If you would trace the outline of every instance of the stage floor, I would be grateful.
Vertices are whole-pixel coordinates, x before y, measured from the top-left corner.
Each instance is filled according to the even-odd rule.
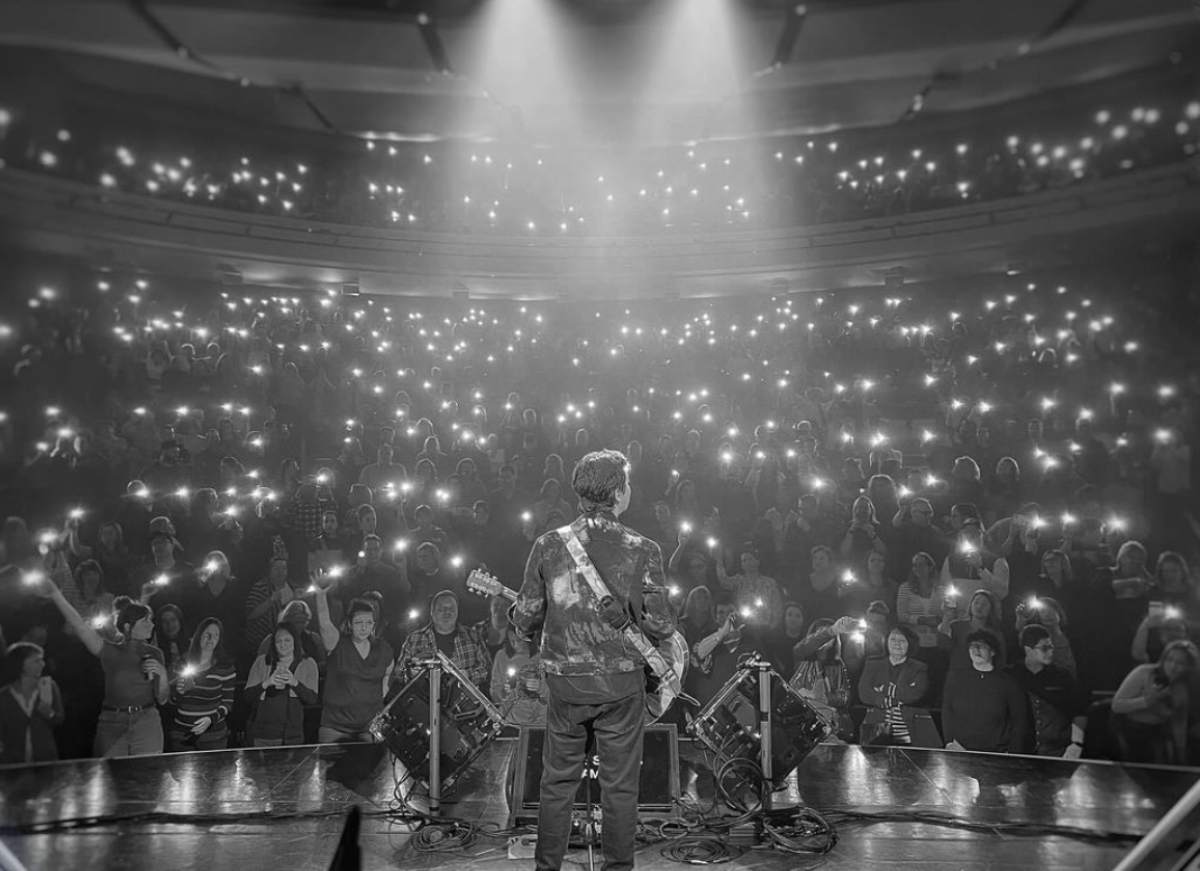
[[[346,745],[240,750],[0,768],[0,830],[4,844],[30,869],[249,869],[266,867],[298,871],[327,868],[338,843],[345,811],[357,803],[365,813],[360,841],[364,868],[532,869],[532,860],[508,861],[504,840],[481,837],[463,851],[443,854],[416,853],[409,844],[408,826],[386,819],[394,788],[393,766],[381,745]],[[986,824],[1024,822],[1142,835],[1200,776],[1200,769],[1176,769],[934,751],[822,745],[805,759],[787,793],[819,811],[932,811]],[[972,830],[903,821],[841,826],[836,850],[823,857],[793,856],[759,847],[722,866],[731,869],[981,868],[1096,871],[1112,867],[1131,845]],[[503,781],[517,742],[501,739],[488,747],[442,806],[442,815],[501,826],[508,820]],[[638,868],[648,870],[686,867],[663,856],[657,843],[638,852]],[[99,821],[67,831],[32,833],[28,826],[65,819]],[[681,742],[684,789],[700,789],[687,742]],[[586,854],[572,850],[567,867],[586,866]]]

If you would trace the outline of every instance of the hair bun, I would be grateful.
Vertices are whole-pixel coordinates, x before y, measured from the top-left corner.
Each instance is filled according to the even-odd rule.
[[[126,595],[122,595],[114,598],[112,605],[113,611],[119,611],[132,604],[134,600],[130,597]]]

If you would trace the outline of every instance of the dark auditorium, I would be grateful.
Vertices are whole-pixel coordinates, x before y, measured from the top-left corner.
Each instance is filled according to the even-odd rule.
[[[702,864],[756,870],[1186,871],[1200,867],[1200,462],[1200,231],[1200,4],[1181,0],[25,0],[0,9],[0,869],[454,869],[458,871],[663,871]]]

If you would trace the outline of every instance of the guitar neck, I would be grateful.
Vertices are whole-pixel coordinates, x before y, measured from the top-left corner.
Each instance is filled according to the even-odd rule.
[[[518,597],[518,592],[503,585],[494,576],[481,572],[472,572],[467,581],[468,589],[481,595],[493,595],[500,596],[511,602],[515,602]]]

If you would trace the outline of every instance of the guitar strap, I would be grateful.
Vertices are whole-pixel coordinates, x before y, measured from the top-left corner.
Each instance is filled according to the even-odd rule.
[[[611,593],[586,552],[581,541],[571,526],[567,525],[556,530],[574,561],[577,569],[587,583],[601,608],[613,598]],[[670,666],[650,641],[646,639],[649,649],[642,652],[647,663],[656,674],[664,674],[671,670]],[[629,629],[645,637],[640,628],[634,622]]]

